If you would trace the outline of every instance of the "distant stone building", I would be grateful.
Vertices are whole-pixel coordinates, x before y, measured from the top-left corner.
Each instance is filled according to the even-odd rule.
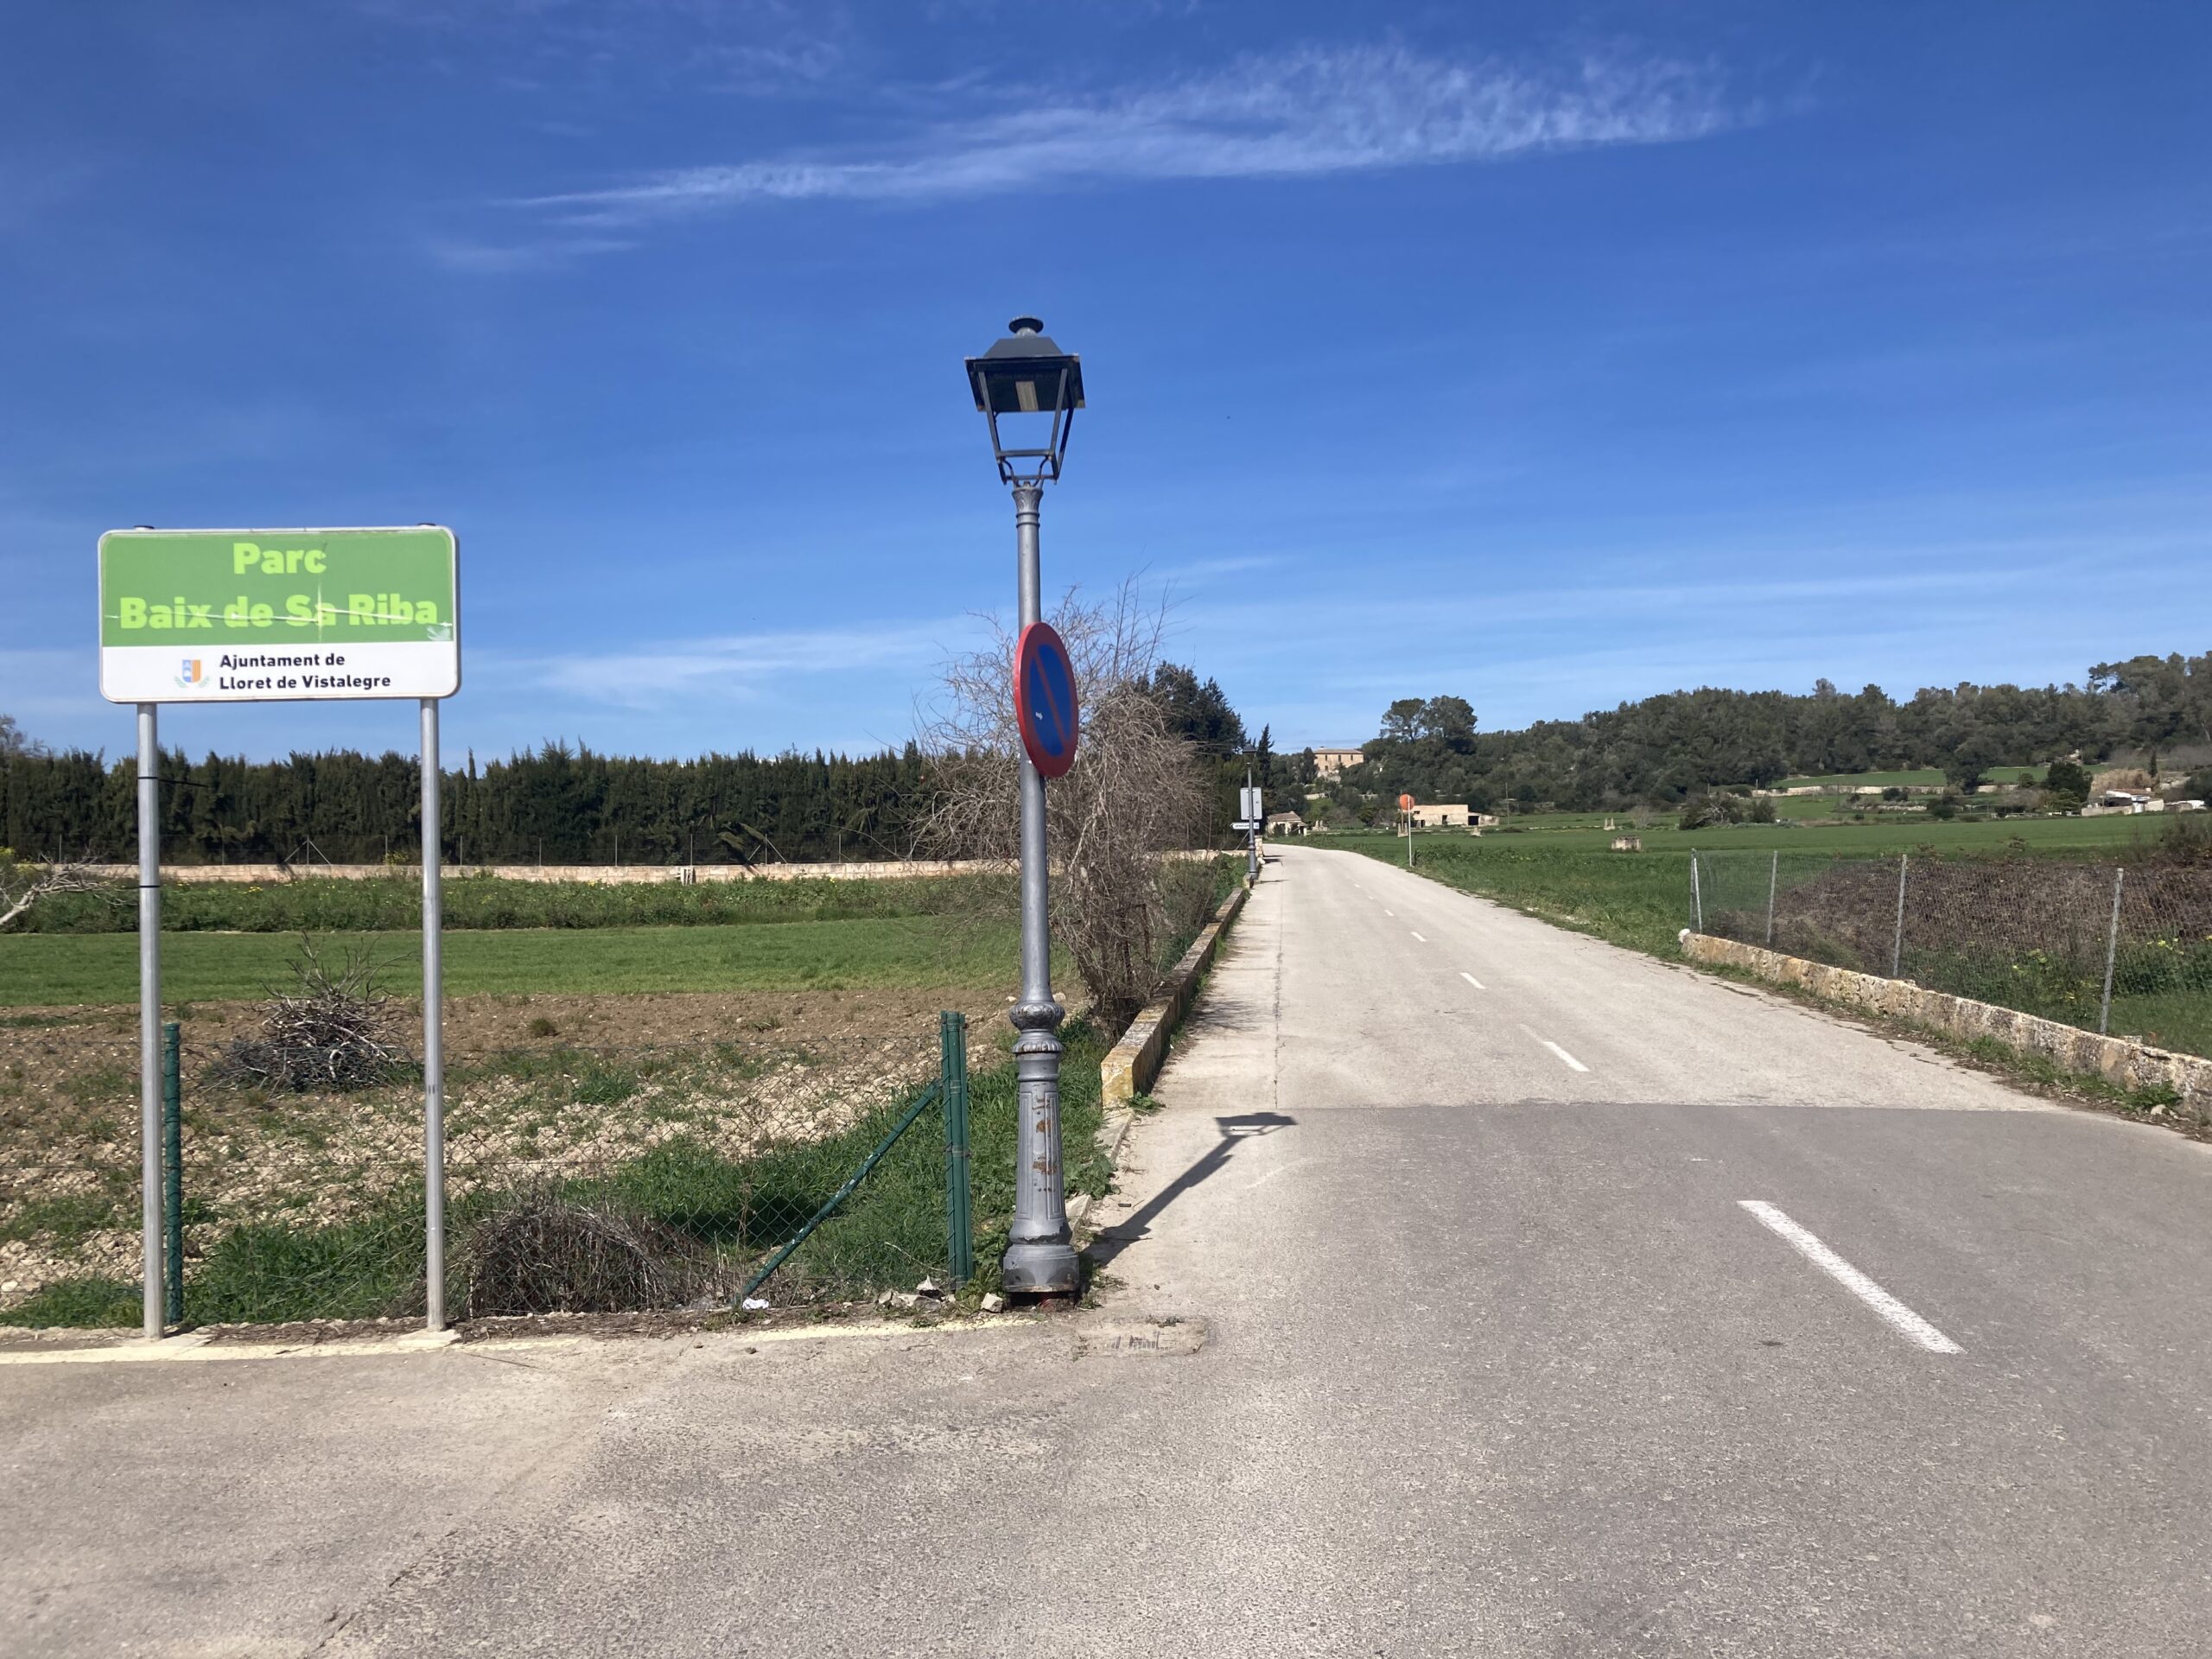
[[[1414,827],[1426,828],[1455,827],[1475,828],[1498,822],[1494,816],[1471,812],[1468,805],[1463,804],[1418,804],[1409,810]]]
[[[1294,810],[1286,810],[1269,814],[1264,821],[1263,832],[1268,835],[1301,836],[1307,834],[1307,826],[1301,815]]]
[[[1347,767],[1360,764],[1363,759],[1363,750],[1358,746],[1317,746],[1313,750],[1317,776],[1323,779],[1336,779]]]

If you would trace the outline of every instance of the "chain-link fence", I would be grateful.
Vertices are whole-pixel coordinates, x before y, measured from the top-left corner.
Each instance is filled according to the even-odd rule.
[[[627,1041],[563,1029],[524,1004],[478,1030],[448,1028],[447,1306],[454,1316],[728,1306],[749,1290],[779,1305],[868,1296],[964,1272],[947,1212],[958,1199],[946,1105],[967,1082],[963,1020],[916,1010],[896,1030],[792,1039],[771,1015],[727,1035]],[[421,1084],[404,1062],[365,1088],[274,1087],[241,1079],[239,1050],[257,1037],[249,1010],[200,1014],[181,1009],[179,1177],[183,1324],[420,1317],[425,1306]],[[137,1324],[141,1253],[135,1009],[0,1015],[0,1323]],[[1014,1104],[1010,1066],[986,1066],[969,1087],[979,1225],[1010,1208]],[[1071,1140],[1096,1122],[1096,1086],[1072,1066]],[[820,1212],[866,1167],[826,1218]]]
[[[1910,854],[1883,859],[1783,853],[1700,852],[1693,855],[1689,921],[1694,931],[1768,947],[1785,954],[1891,978],[2182,1052],[2212,1055],[2212,869],[2183,866],[2114,867],[2050,860],[1942,860]]]

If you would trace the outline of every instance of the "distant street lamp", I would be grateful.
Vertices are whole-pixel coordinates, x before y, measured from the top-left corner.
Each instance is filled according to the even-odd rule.
[[[1025,750],[1020,759],[1020,990],[1009,1020],[1020,1033],[1015,1047],[1020,1105],[1016,1204],[1001,1278],[1008,1292],[1038,1294],[1071,1294],[1079,1287],[1080,1269],[1066,1214],[1059,1116],[1059,1066],[1063,1047],[1055,1033],[1065,1016],[1050,983],[1045,781]],[[965,364],[976,409],[986,414],[1000,478],[1013,489],[1018,541],[1020,625],[1025,628],[1042,620],[1039,525],[1043,482],[1058,480],[1074,411],[1084,405],[1079,359],[1061,352],[1034,317],[1017,317],[1009,324],[1010,334]],[[1013,417],[1002,435],[1001,417]]]

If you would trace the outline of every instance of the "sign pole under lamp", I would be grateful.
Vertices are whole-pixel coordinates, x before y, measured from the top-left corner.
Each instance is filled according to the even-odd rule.
[[[1080,1287],[1081,1270],[1066,1213],[1059,1114],[1059,1071],[1063,1046],[1056,1033],[1065,1015],[1051,987],[1045,779],[1030,751],[1026,733],[1020,764],[1020,989],[1008,1019],[1020,1033],[1014,1047],[1020,1103],[1016,1205],[1001,1274],[1007,1292],[1036,1295],[1071,1294]],[[1000,477],[1013,493],[1017,531],[1020,626],[1025,635],[1042,622],[1039,518],[1043,483],[1058,480],[1074,410],[1084,406],[1079,359],[1059,350],[1034,317],[1016,317],[1007,336],[965,365],[976,409],[987,416]]]

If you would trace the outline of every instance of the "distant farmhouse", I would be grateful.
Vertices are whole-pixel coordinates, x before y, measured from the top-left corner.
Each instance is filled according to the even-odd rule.
[[[1264,821],[1264,834],[1303,836],[1307,833],[1307,825],[1302,816],[1295,810],[1285,810],[1269,814]]]
[[[1466,803],[1456,804],[1418,804],[1410,810],[1410,816],[1416,828],[1461,827],[1476,828],[1496,825],[1499,820],[1493,815],[1471,812]]]
[[[2199,811],[2206,810],[2206,802],[2199,799],[2180,799],[2168,800],[2149,793],[2121,789],[2106,789],[2095,800],[2081,809],[2084,816],[2156,813],[2166,811]]]
[[[1360,764],[1363,759],[1363,750],[1358,746],[1316,746],[1313,750],[1317,776],[1322,779],[1336,779],[1347,767]]]

